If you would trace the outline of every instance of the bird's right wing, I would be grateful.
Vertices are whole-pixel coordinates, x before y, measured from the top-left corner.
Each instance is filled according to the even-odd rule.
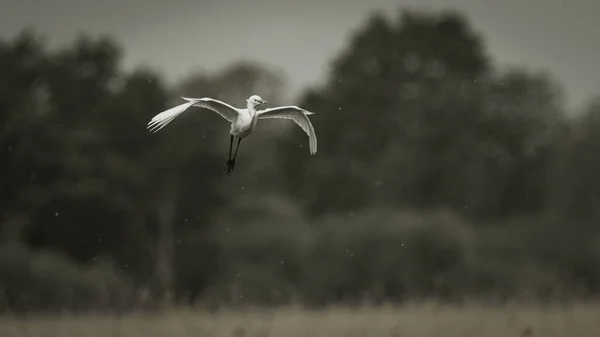
[[[151,121],[148,123],[148,127],[152,132],[156,132],[161,129],[182,113],[192,106],[205,108],[216,112],[231,123],[237,116],[239,112],[237,109],[228,104],[221,101],[210,98],[191,98],[181,97],[184,99],[188,101],[188,102],[169,109],[160,113],[153,117]]]
[[[309,149],[311,154],[315,154],[317,150],[317,137],[314,128],[307,116],[315,113],[307,111],[296,106],[283,106],[281,107],[271,108],[257,111],[258,119],[283,118],[293,120],[296,124],[302,128],[309,138]]]

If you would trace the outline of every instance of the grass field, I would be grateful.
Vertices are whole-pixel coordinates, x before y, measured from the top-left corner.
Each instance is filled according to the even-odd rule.
[[[47,337],[62,336],[84,336],[97,337],[120,336],[124,337],[183,336],[210,336],[255,337],[282,336],[335,337],[339,336],[358,337],[382,336],[399,337],[463,337],[472,336],[477,337],[544,336],[595,337],[600,336],[600,304],[581,304],[558,307],[527,305],[518,305],[492,308],[479,306],[452,307],[429,304],[421,304],[401,308],[365,309],[331,309],[320,311],[308,311],[297,309],[289,309],[272,311],[262,310],[210,313],[192,310],[178,310],[157,314],[132,314],[120,317],[112,316],[48,316],[31,318],[0,317],[0,337],[42,336]]]

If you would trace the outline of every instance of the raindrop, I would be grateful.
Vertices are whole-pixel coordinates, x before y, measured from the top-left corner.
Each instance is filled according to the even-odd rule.
[[[129,267],[128,264],[124,264],[124,268],[128,268]]]
[[[226,228],[226,231],[229,232],[231,230],[228,228]]]
[[[281,264],[284,264],[284,261],[282,259]]]
[[[12,149],[11,145],[10,147],[9,145],[8,150],[11,151]]]
[[[101,244],[103,243],[102,239],[101,238],[97,238],[97,242]]]
[[[181,241],[180,239],[176,241],[178,245],[181,245],[182,243],[182,239]]]
[[[59,213],[57,212],[55,212],[55,217],[58,217],[59,215]]]
[[[241,190],[244,190],[244,187],[242,185]]]
[[[383,183],[379,180],[375,180],[374,184],[377,186],[381,186],[382,184]]]

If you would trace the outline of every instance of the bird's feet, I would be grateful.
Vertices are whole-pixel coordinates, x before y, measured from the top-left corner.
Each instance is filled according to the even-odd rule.
[[[225,166],[224,170],[228,176],[229,176],[234,169],[235,163],[235,158],[233,159],[228,159]]]

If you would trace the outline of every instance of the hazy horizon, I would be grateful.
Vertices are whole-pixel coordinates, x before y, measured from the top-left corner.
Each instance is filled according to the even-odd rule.
[[[533,71],[548,71],[564,85],[569,108],[581,106],[600,91],[600,67],[596,67],[596,60],[600,59],[600,44],[593,34],[600,30],[600,23],[594,17],[600,10],[600,3],[586,0],[571,1],[569,6],[562,0],[532,0],[526,3],[514,1],[491,4],[487,1],[465,0],[443,1],[439,0],[407,1],[376,0],[369,2],[350,0],[341,5],[324,4],[316,1],[289,1],[257,0],[250,2],[226,0],[220,2],[177,0],[171,2],[132,0],[125,3],[114,0],[99,2],[67,0],[56,0],[52,2],[8,0],[0,3],[0,29],[2,38],[10,38],[27,27],[33,27],[46,36],[51,46],[68,43],[80,33],[99,34],[112,34],[124,48],[124,64],[127,70],[146,64],[157,71],[171,84],[190,73],[201,71],[216,72],[234,61],[245,60],[257,61],[285,72],[291,96],[325,78],[330,61],[347,45],[349,36],[363,25],[370,11],[382,11],[394,17],[402,8],[439,10],[450,9],[462,11],[485,40],[486,49],[494,62],[500,66],[524,66]]]

